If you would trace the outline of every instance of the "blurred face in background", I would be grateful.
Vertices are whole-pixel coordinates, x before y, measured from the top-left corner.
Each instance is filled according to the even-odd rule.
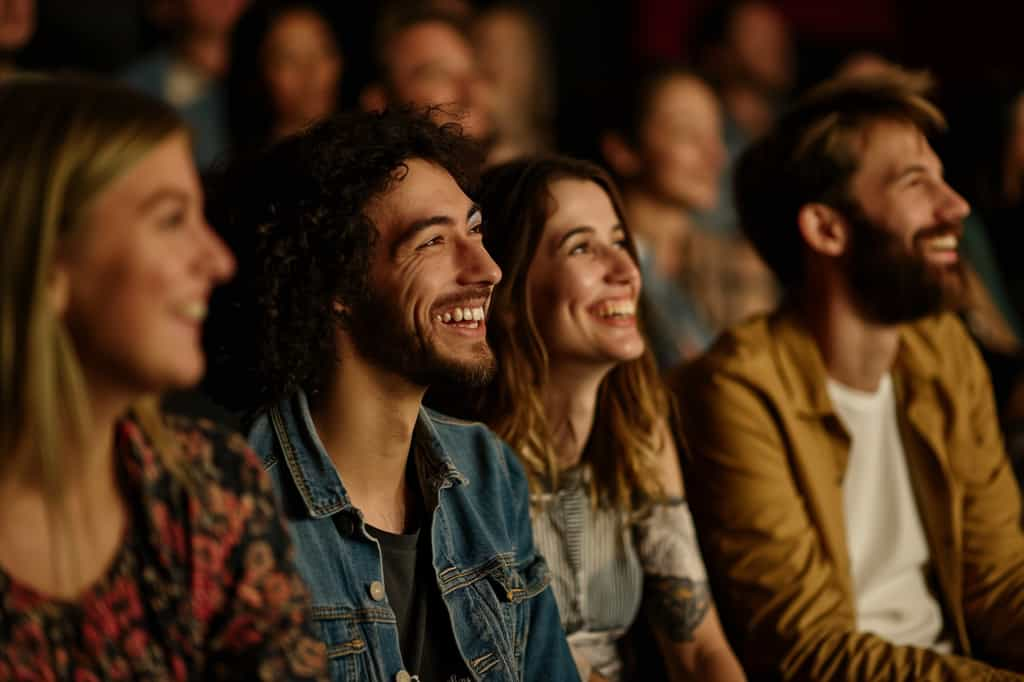
[[[187,136],[179,132],[157,146],[96,196],[75,232],[60,245],[55,267],[59,306],[89,381],[125,392],[150,393],[191,386],[200,380],[205,366],[200,334],[212,288],[232,275],[235,266],[232,256],[206,222],[202,210],[202,195]]]
[[[650,98],[647,114],[638,133],[639,155],[644,167],[645,182],[654,193],[667,200],[693,210],[709,210],[717,204],[720,180],[726,159],[719,106],[716,96],[704,82],[692,76],[677,75],[669,77],[656,87]]]
[[[28,42],[35,30],[35,14],[36,4],[35,0],[0,0],[0,59],[6,54],[18,51]]]
[[[249,5],[249,0],[183,0],[182,11],[184,22],[191,32],[206,34],[225,34],[229,33],[245,8]]]
[[[531,123],[529,117],[539,104],[530,100],[538,95],[537,83],[541,66],[537,51],[538,37],[533,34],[534,29],[521,13],[506,9],[499,9],[481,15],[473,28],[473,39],[479,58],[481,73],[491,87],[495,124],[503,132],[510,131],[516,133],[528,128]]]
[[[466,134],[477,139],[489,137],[493,127],[490,111],[490,90],[482,78],[473,48],[464,36],[453,26],[443,21],[432,20],[413,25],[400,32],[392,39],[387,56],[390,97],[398,103],[420,106],[439,106],[444,110],[436,115],[440,122],[454,121],[461,124]]]
[[[736,75],[750,80],[752,84],[769,91],[784,92],[790,88],[794,79],[794,62],[791,37],[786,21],[777,8],[765,2],[747,2],[737,9],[730,26],[727,38]]]
[[[311,10],[299,9],[281,14],[268,32],[263,50],[263,59],[265,78],[276,120],[276,131],[279,135],[294,132],[311,123],[329,116],[336,108],[338,89],[342,71],[342,60],[331,28],[321,16]]]

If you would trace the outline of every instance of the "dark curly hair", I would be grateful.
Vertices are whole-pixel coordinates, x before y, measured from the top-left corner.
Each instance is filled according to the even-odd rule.
[[[282,141],[210,180],[208,213],[210,221],[237,255],[238,273],[234,281],[214,294],[205,337],[210,367],[204,389],[221,405],[249,416],[301,388],[314,400],[336,366],[335,329],[350,323],[347,313],[335,311],[335,300],[354,307],[368,295],[368,273],[378,232],[364,211],[368,203],[404,177],[405,161],[419,158],[445,168],[467,195],[476,187],[481,160],[480,150],[452,123],[440,127],[431,121],[430,112],[405,109],[380,113],[343,113]]]

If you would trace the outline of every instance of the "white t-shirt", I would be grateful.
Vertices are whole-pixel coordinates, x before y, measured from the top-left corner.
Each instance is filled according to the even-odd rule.
[[[832,380],[828,381],[827,390],[840,419],[852,440],[847,469],[842,483],[849,560],[856,596],[857,629],[874,633],[895,644],[927,647],[948,653],[951,648],[948,641],[939,642],[943,627],[941,607],[926,584],[925,568],[929,560],[929,549],[913,491],[899,431],[891,376],[886,374],[876,392],[869,393],[852,389]]]

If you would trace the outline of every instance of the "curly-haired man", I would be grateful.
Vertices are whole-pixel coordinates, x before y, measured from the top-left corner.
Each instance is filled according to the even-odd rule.
[[[421,407],[424,390],[436,380],[482,383],[492,375],[495,361],[485,337],[490,294],[502,274],[482,246],[480,210],[467,195],[480,161],[474,147],[453,126],[437,127],[427,116],[390,112],[340,116],[274,146],[258,159],[228,173],[215,192],[211,216],[238,254],[239,278],[216,304],[209,342],[214,360],[210,388],[223,403],[254,415],[249,439],[264,458],[296,544],[298,567],[311,588],[314,614],[327,645],[332,680],[437,680],[574,680],[578,678],[560,625],[544,562],[533,545],[524,472],[511,452],[485,426],[454,421]]]

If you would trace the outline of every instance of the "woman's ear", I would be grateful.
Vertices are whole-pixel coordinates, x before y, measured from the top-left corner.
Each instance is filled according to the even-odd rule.
[[[638,155],[620,134],[606,131],[600,135],[600,147],[603,158],[614,173],[620,177],[632,177],[638,174],[642,167],[642,162]]]
[[[57,317],[63,317],[66,313],[69,305],[70,295],[70,275],[66,265],[58,258],[54,266],[47,283],[47,295],[49,299],[51,307]]]
[[[803,206],[798,213],[798,226],[805,242],[813,251],[825,255],[836,257],[842,255],[846,250],[849,238],[849,226],[844,217],[832,207],[822,203],[811,203]]]

